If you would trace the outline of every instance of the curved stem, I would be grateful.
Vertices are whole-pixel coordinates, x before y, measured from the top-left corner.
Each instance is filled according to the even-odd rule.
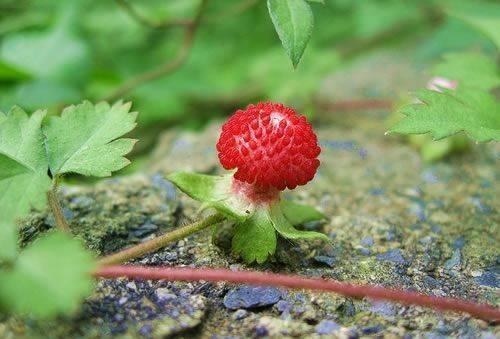
[[[110,266],[100,268],[94,272],[94,276],[105,278],[127,277],[132,279],[183,281],[207,281],[218,282],[223,281],[237,283],[278,286],[299,289],[306,289],[331,292],[337,293],[348,297],[361,298],[367,297],[372,299],[396,302],[403,304],[412,304],[444,311],[463,312],[484,320],[495,322],[500,321],[500,310],[486,304],[477,304],[458,299],[430,296],[418,293],[387,288],[352,284],[331,280],[316,278],[306,278],[298,276],[250,271],[233,271],[224,269],[161,267],[127,266]]]
[[[205,10],[208,0],[201,0],[201,2],[194,20],[186,26],[183,43],[179,48],[175,57],[170,61],[156,68],[136,76],[124,83],[102,100],[111,101],[117,99],[143,84],[161,77],[173,72],[182,66],[186,61],[194,41],[195,36]]]
[[[65,217],[57,195],[58,183],[57,178],[53,180],[53,185],[47,193],[47,197],[49,206],[54,216],[56,225],[58,229],[64,232],[70,233],[71,231],[68,223]]]
[[[103,258],[98,261],[99,266],[103,266],[117,264],[141,257],[146,254],[153,252],[171,243],[182,239],[188,236],[212,225],[219,223],[226,218],[220,214],[214,214],[204,219],[177,229],[157,237],[153,239],[110,255]]]
[[[186,26],[191,25],[193,21],[190,19],[177,19],[173,20],[156,22],[143,15],[134,8],[128,1],[124,0],[115,0],[116,3],[132,18],[141,24],[155,29],[164,28],[169,28],[175,26]]]

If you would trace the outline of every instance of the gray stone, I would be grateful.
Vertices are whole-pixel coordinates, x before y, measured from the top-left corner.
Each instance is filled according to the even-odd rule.
[[[224,298],[224,306],[229,309],[234,310],[242,308],[243,309],[252,309],[274,305],[281,299],[282,295],[281,290],[273,287],[249,286],[244,286],[238,287],[229,291]]]
[[[341,328],[336,322],[329,320],[322,320],[315,328],[316,333],[322,335],[332,334],[337,331]]]
[[[382,261],[387,261],[392,262],[396,264],[406,264],[406,261],[402,254],[401,250],[399,249],[393,249],[386,252],[377,255],[377,260]]]

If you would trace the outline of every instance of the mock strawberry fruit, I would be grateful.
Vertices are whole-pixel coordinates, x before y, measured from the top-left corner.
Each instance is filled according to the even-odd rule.
[[[267,102],[249,106],[244,110],[237,110],[222,127],[222,132],[217,145],[218,156],[223,167],[228,170],[237,169],[233,178],[263,188],[274,188],[278,190],[293,189],[299,185],[303,185],[312,180],[320,164],[318,157],[321,150],[318,144],[317,138],[311,126],[307,121],[306,117],[298,115],[294,110],[281,104]]]
[[[318,159],[320,152],[316,135],[304,116],[300,116],[292,109],[280,104],[267,102],[249,106],[244,110],[239,110],[223,125],[221,135],[217,144],[218,156],[224,168],[229,170],[236,169],[234,175],[230,173],[220,176],[181,172],[172,173],[167,178],[192,198],[203,203],[204,208],[213,208],[234,223],[232,243],[232,252],[247,262],[263,263],[276,251],[278,235],[288,239],[322,239],[329,242],[329,238],[322,233],[297,229],[293,226],[323,218],[322,214],[314,208],[281,198],[281,191],[287,188],[291,189],[309,182],[314,176],[320,163]]]

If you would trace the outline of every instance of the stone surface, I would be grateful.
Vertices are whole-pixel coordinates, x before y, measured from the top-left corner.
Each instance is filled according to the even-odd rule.
[[[254,309],[273,305],[281,299],[282,293],[279,289],[271,287],[251,286],[243,286],[230,290],[226,295],[223,302],[225,307],[230,310],[243,309]]]

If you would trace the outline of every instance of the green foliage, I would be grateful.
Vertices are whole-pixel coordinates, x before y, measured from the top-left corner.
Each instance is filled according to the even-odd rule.
[[[41,317],[47,317],[75,311],[82,299],[89,294],[92,288],[92,278],[90,274],[95,265],[92,257],[78,241],[60,233],[53,233],[36,241],[21,253],[10,269],[6,270],[0,270],[0,307],[9,311]]]
[[[409,142],[420,150],[420,154],[423,160],[428,163],[440,160],[453,153],[461,153],[469,149],[470,142],[466,135],[461,134],[457,134],[450,137],[439,140],[433,140],[431,136],[427,135],[417,135],[413,134],[408,136]]]
[[[4,166],[0,167],[0,213],[2,217],[0,224],[2,231],[13,228],[15,220],[24,215],[33,207],[40,209],[46,205],[45,195],[51,183],[48,173],[49,167],[53,176],[57,177],[69,172],[98,176],[105,176],[126,166],[129,162],[122,156],[131,150],[134,141],[127,139],[117,139],[135,126],[136,113],[127,113],[131,105],[118,103],[111,106],[103,102],[95,106],[87,102],[80,105],[67,108],[61,117],[51,117],[42,127],[42,121],[46,115],[46,111],[37,111],[30,118],[21,108],[15,107],[6,115],[0,126],[0,153],[5,164],[9,161],[9,167]],[[15,162],[17,170],[12,170]]]
[[[240,199],[236,199],[233,195],[228,193],[231,191],[232,175],[220,176],[215,176],[185,172],[177,172],[166,177],[182,191],[192,198],[199,201],[203,202],[205,208],[212,207],[224,214],[240,221],[245,221],[254,210],[252,206]]]
[[[318,232],[310,231],[303,231],[295,229],[290,221],[284,215],[279,204],[276,204],[271,206],[269,213],[272,224],[276,231],[282,236],[286,238],[294,240],[303,239],[322,239],[328,242],[329,238],[324,234]],[[306,220],[317,220],[310,217]]]
[[[0,271],[0,305],[8,311],[32,314],[36,316],[51,316],[73,310],[82,298],[91,290],[90,272],[93,267],[92,257],[74,240],[67,239],[66,235],[54,234],[38,241],[19,254],[17,248],[17,220],[27,214],[31,208],[42,209],[46,204],[46,192],[57,183],[59,177],[67,173],[78,173],[86,175],[105,176],[126,166],[129,161],[122,157],[131,150],[134,144],[133,140],[119,138],[135,127],[136,113],[129,113],[130,104],[118,103],[112,106],[105,103],[94,105],[87,101],[80,105],[68,107],[60,117],[54,117],[44,120],[46,111],[36,111],[30,118],[22,109],[15,107],[8,114],[0,113],[0,216],[0,263],[5,269]],[[53,183],[48,174],[49,169],[54,178]]]
[[[290,200],[282,199],[280,205],[282,211],[288,221],[293,225],[301,225],[309,222],[323,219],[325,216],[320,212],[316,209],[310,206],[297,203]]]
[[[255,1],[253,5],[245,6],[247,0],[218,0],[209,2],[192,47],[184,64],[174,72],[136,87],[123,96],[134,101],[135,108],[144,113],[139,116],[142,130],[160,125],[202,126],[208,119],[228,113],[257,99],[281,100],[308,114],[314,113],[314,104],[326,77],[351,62],[338,52],[372,39],[383,32],[397,31],[399,26],[415,22],[415,28],[391,39],[391,43],[414,44],[414,32],[419,32],[419,38],[432,32],[425,16],[435,10],[435,2],[412,0],[403,2],[395,0],[327,1],[320,6],[310,1],[287,1],[293,6],[300,2],[314,11],[315,28],[297,70],[293,72],[285,61],[287,57],[280,46],[265,1]],[[194,17],[200,0],[167,1],[155,0],[144,2],[126,0],[145,21],[138,20],[114,1],[95,2],[86,0],[67,2],[25,0],[3,16],[0,25],[0,64],[10,69],[3,79],[0,65],[0,107],[6,110],[16,103],[29,110],[47,106],[49,112],[59,111],[60,107],[79,102],[87,98],[94,102],[106,97],[126,81],[157,68],[173,59],[182,43],[184,27],[159,27],[162,23]],[[375,39],[365,48],[354,48],[362,55],[373,48],[386,47],[387,40]],[[460,32],[451,35],[462,44],[463,36]]]
[[[46,204],[45,194],[50,185],[50,180],[47,174],[48,165],[41,128],[42,119],[46,116],[44,111],[37,111],[30,118],[21,108],[13,108],[7,115],[5,119],[0,125],[0,152],[3,157],[2,165],[6,165],[7,160],[11,165],[15,164],[18,169],[17,173],[8,167],[0,166],[0,214],[3,218],[0,218],[0,261],[4,258],[11,258],[15,255],[16,245],[15,228],[14,224],[15,220],[29,212],[30,207],[41,208]]]
[[[432,71],[434,75],[452,80],[457,81],[459,87],[471,87],[483,90],[489,90],[500,85],[500,76],[495,62],[483,54],[477,53],[453,53],[444,55],[444,61],[436,65]]]
[[[111,175],[111,172],[118,170],[131,163],[123,156],[131,151],[136,141],[131,139],[118,139],[123,135],[134,129],[137,112],[129,112],[131,103],[122,104],[120,101],[112,106],[104,102],[94,105],[87,101],[79,105],[67,107],[62,113],[60,117],[51,117],[44,127],[44,133],[47,138],[47,147],[50,170],[53,175],[59,175],[67,173],[76,173],[85,175],[102,177]]]
[[[234,253],[241,256],[246,262],[251,263],[255,261],[260,264],[265,262],[269,256],[275,253],[277,241],[276,232],[272,222],[268,211],[263,209],[259,209],[249,218],[245,221],[236,225],[232,242],[232,249]]]
[[[390,131],[405,134],[415,134],[430,133],[436,141],[462,131],[477,142],[484,142],[494,140],[500,141],[500,103],[489,93],[474,89],[459,89],[455,92],[449,91],[442,93],[429,90],[422,90],[417,93],[417,97],[421,102],[403,107],[401,111],[406,117],[394,126]]]
[[[500,6],[498,3],[478,2],[467,1],[465,2],[459,1],[448,7],[447,11],[450,15],[463,21],[479,31],[489,38],[497,47],[500,51]]]
[[[430,133],[434,140],[439,140],[463,131],[471,138],[479,142],[483,142],[500,139],[500,102],[489,92],[500,85],[500,74],[496,63],[483,54],[466,52],[467,53],[454,53],[445,55],[443,61],[434,67],[432,73],[436,76],[455,82],[457,89],[433,91],[429,90],[421,90],[416,93],[417,100],[413,103],[403,107],[398,111],[406,116],[389,131],[405,134],[421,134]],[[433,159],[449,151],[456,149],[464,149],[466,144],[462,139],[458,138],[452,142],[443,142],[439,145],[427,146],[424,153],[426,158]]]
[[[6,63],[29,75],[34,78],[41,78],[63,83],[73,83],[76,77],[80,77],[88,66],[88,53],[87,46],[79,40],[74,38],[64,25],[58,25],[49,31],[45,32],[22,33],[10,35],[3,42],[0,52],[0,58]],[[35,50],[36,52],[36,57],[32,57]]]
[[[0,82],[4,82],[29,79],[29,75],[28,74],[13,66],[5,62],[0,60]]]
[[[248,263],[255,262],[262,263],[266,261],[269,255],[274,254],[276,247],[276,232],[287,239],[308,239],[319,238],[328,241],[328,237],[321,233],[296,230],[293,226],[307,222],[322,219],[323,215],[311,207],[287,201],[276,203],[264,204],[254,203],[231,190],[233,175],[215,176],[183,172],[177,172],[166,177],[181,190],[192,198],[203,203],[204,207],[209,207],[213,208],[235,222],[232,249],[234,253],[239,255]]]
[[[294,68],[296,68],[311,37],[314,20],[312,11],[309,4],[304,0],[268,0],[267,3],[270,16],[280,39],[287,54],[291,60]]]

